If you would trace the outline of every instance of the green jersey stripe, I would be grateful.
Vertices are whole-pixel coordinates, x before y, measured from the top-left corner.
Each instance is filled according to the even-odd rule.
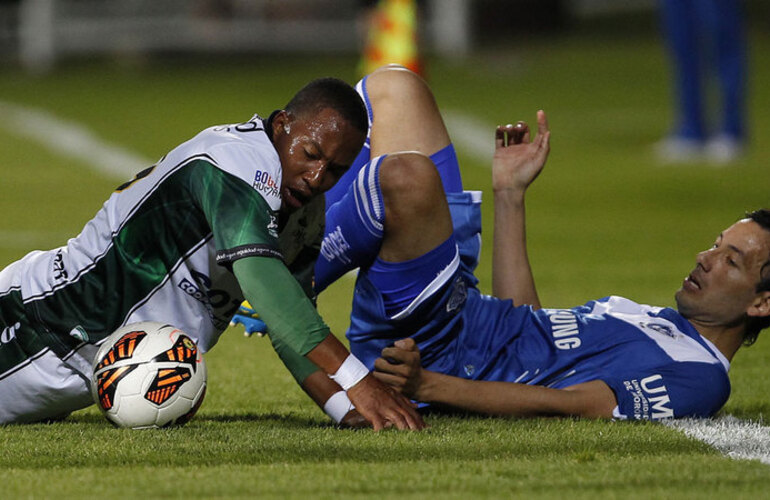
[[[143,181],[141,188],[144,192],[136,201],[132,201],[133,206],[122,220],[117,221],[117,226],[98,227],[98,235],[102,242],[95,243],[91,242],[91,260],[83,266],[76,266],[72,276],[68,276],[67,280],[39,293],[26,296],[25,303],[54,294],[58,289],[78,280],[91,271],[98,261],[111,251],[114,241],[124,228],[133,218],[137,211],[141,209],[146,201],[161,187],[168,178],[191,163],[204,159],[215,165],[209,155],[202,154],[192,156],[179,162],[160,177],[152,180],[152,184]],[[117,193],[124,191],[139,179],[135,179],[119,187]],[[104,222],[97,217],[88,224],[97,224],[104,226]],[[99,250],[102,245],[104,249]],[[145,175],[139,178],[147,177]]]
[[[195,159],[162,180],[131,213],[130,218],[123,222],[107,251],[74,281],[46,297],[29,302],[38,317],[46,319],[48,342],[60,356],[76,347],[80,339],[60,334],[79,327],[86,332],[90,341],[96,341],[108,335],[118,327],[179,269],[186,271],[184,263],[192,253],[212,241],[216,247],[225,248],[243,241],[277,245],[276,240],[266,233],[260,235],[247,228],[257,226],[265,229],[270,223],[254,224],[253,219],[239,225],[226,222],[234,217],[244,218],[244,214],[266,218],[272,214],[263,198],[244,182],[200,159]],[[211,225],[229,229],[212,233]],[[227,210],[234,205],[244,205],[236,210]]]

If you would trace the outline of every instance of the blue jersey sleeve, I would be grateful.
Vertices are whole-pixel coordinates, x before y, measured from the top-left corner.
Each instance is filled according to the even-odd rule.
[[[626,419],[635,419],[658,420],[670,418],[697,417],[709,417],[716,413],[728,399],[730,391],[730,384],[726,373],[721,365],[697,362],[673,362],[669,365],[648,370],[644,373],[626,374],[622,377],[604,380],[615,393],[618,404],[615,417]]]

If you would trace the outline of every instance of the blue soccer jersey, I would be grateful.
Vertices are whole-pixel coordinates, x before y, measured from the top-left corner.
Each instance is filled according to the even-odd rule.
[[[443,262],[415,261],[388,265],[390,286],[386,294],[376,285],[369,266],[353,260],[353,249],[363,255],[375,254],[383,231],[381,227],[368,244],[358,241],[383,222],[376,215],[383,210],[376,169],[379,159],[370,160],[370,137],[350,170],[327,195],[326,233],[315,271],[318,291],[352,267],[363,265],[356,284],[348,336],[352,352],[371,369],[383,349],[403,337],[412,337],[420,348],[423,366],[429,370],[475,380],[503,381],[562,388],[593,380],[603,380],[615,393],[618,403],[616,418],[647,419],[712,415],[729,397],[728,360],[674,310],[640,305],[619,297],[609,297],[569,310],[533,310],[479,293],[473,271],[477,265],[480,246],[480,193],[460,192],[459,166],[452,145],[430,156],[440,173],[447,196],[458,252],[442,254]],[[366,104],[370,130],[375,118],[364,79],[355,86]],[[357,224],[356,214],[366,214],[357,233],[345,224],[350,219]],[[433,273],[427,280],[415,269]],[[422,290],[415,293],[416,284],[423,284]],[[405,305],[401,310],[394,310],[394,304]],[[394,301],[394,290],[403,291]]]
[[[698,417],[713,415],[726,401],[731,391],[728,376],[729,362],[711,342],[701,336],[689,322],[673,309],[641,305],[621,297],[609,297],[571,309],[545,309],[533,311],[528,307],[514,308],[507,302],[471,294],[464,310],[464,328],[460,337],[453,374],[467,378],[514,382],[562,388],[594,380],[602,380],[612,389],[618,402],[615,417],[634,419],[656,419],[691,416]],[[495,326],[493,330],[484,329],[483,325]]]
[[[359,279],[349,335],[352,352],[369,364],[379,355],[376,351],[407,335],[415,339],[422,351],[424,368],[472,380],[503,381],[562,388],[594,380],[602,380],[614,391],[618,404],[613,414],[620,419],[653,419],[711,416],[727,402],[730,391],[728,375],[729,363],[713,344],[698,334],[691,324],[673,309],[641,305],[620,297],[609,297],[571,309],[545,309],[534,311],[529,306],[515,307],[510,302],[483,295],[474,288],[466,289],[463,280],[450,281],[440,293],[424,303],[419,313],[397,321],[374,318],[379,310],[377,292],[363,277]]]

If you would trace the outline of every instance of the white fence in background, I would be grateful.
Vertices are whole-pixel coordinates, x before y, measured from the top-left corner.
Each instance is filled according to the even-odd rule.
[[[139,54],[155,52],[238,53],[354,52],[361,48],[363,37],[361,3],[357,0],[16,0],[7,1],[0,4],[0,59],[17,58],[27,69],[43,72],[51,68],[57,60],[71,54]],[[472,21],[474,0],[426,0],[420,30],[423,48],[451,59],[468,55],[473,45]],[[589,17],[613,12],[654,8],[656,0],[563,0],[574,18]],[[510,0],[511,8],[520,8],[527,2]]]
[[[284,53],[291,52],[350,52],[358,50],[362,44],[363,30],[360,2],[353,0],[21,0],[18,16],[18,57],[26,68],[41,72],[51,68],[57,59],[68,54],[134,54],[165,51],[216,53],[262,52]],[[434,52],[456,57],[467,53],[471,43],[469,16],[469,0],[429,0],[426,11],[431,15],[422,21],[423,39]]]

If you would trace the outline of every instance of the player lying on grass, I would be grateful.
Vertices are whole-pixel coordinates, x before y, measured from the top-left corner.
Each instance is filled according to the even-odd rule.
[[[541,309],[526,251],[524,200],[526,191],[545,165],[550,135],[544,113],[538,113],[538,137],[530,144],[527,124],[497,128],[493,173],[495,221],[492,298],[477,291],[473,277],[462,267],[438,278],[429,298],[418,294],[419,305],[408,315],[389,314],[387,290],[364,272],[357,281],[351,325],[352,350],[368,361],[370,351],[364,338],[375,326],[376,344],[387,338],[396,344],[381,350],[382,357],[375,361],[376,376],[416,400],[484,414],[526,416],[559,415],[629,419],[655,419],[711,416],[723,406],[730,394],[728,368],[740,345],[754,343],[760,330],[770,325],[770,210],[756,210],[720,233],[713,246],[697,255],[695,266],[676,293],[677,310],[637,304],[629,299],[612,296],[570,309]],[[430,253],[413,261],[413,265],[432,265],[439,258]]]
[[[545,114],[538,114],[539,136],[530,144],[527,126],[498,128],[493,175],[496,214],[493,290],[497,298],[481,295],[472,272],[476,264],[480,226],[478,196],[448,189],[446,162],[437,171],[428,157],[418,153],[391,153],[398,149],[418,149],[428,154],[451,145],[435,106],[418,106],[414,103],[433,102],[428,89],[409,72],[388,67],[368,77],[362,92],[370,112],[370,162],[354,166],[350,172],[360,171],[345,195],[327,209],[326,240],[315,272],[322,277],[326,263],[358,262],[362,269],[357,280],[348,335],[352,352],[371,367],[381,352],[394,363],[377,359],[378,376],[413,397],[487,413],[525,415],[571,415],[653,419],[714,414],[729,396],[728,363],[742,342],[751,342],[768,323],[770,294],[770,234],[766,211],[727,229],[713,249],[703,253],[677,296],[680,311],[640,305],[619,297],[602,299],[571,310],[541,310],[527,258],[524,234],[524,193],[544,165],[549,148]],[[457,395],[458,400],[444,401],[426,389],[435,379],[443,397]],[[438,139],[438,149],[414,139],[433,134]],[[394,238],[409,233],[411,239],[393,246]],[[351,238],[372,235],[368,246]],[[349,214],[342,225],[334,222],[339,214]]]
[[[286,347],[333,377],[376,430],[388,426],[417,429],[424,425],[409,400],[378,381],[331,333],[294,277],[315,262],[315,255],[305,245],[323,234],[323,194],[343,175],[360,150],[367,131],[366,111],[355,89],[336,79],[320,79],[304,87],[285,108],[264,120],[257,115],[245,123],[209,128],[170,152],[162,160],[116,190],[93,220],[64,247],[45,252],[35,251],[0,271],[0,423],[29,422],[59,418],[92,403],[88,385],[92,360],[100,341],[121,325],[146,320],[165,321],[187,332],[204,352],[212,348],[244,297],[258,305],[275,344]]]

